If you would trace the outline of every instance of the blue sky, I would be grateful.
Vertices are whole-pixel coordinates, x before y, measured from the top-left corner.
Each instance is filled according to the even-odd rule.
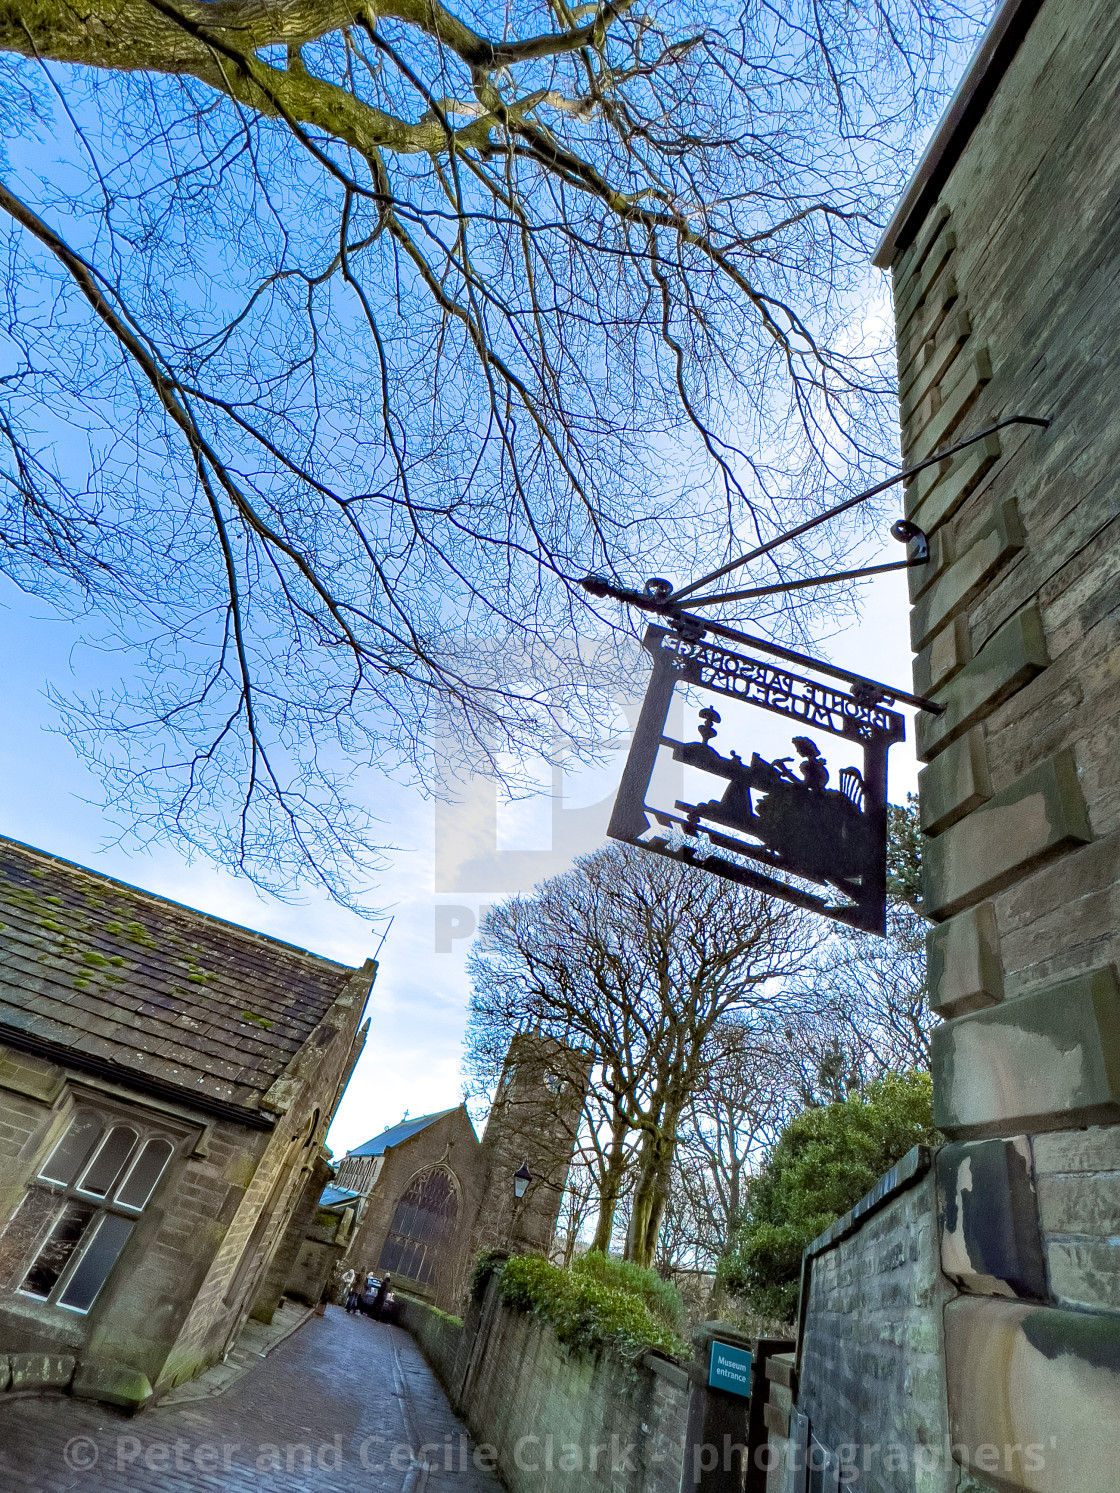
[[[591,850],[601,837],[602,805],[616,783],[625,743],[597,773],[566,781],[562,820],[572,831],[564,845],[553,843],[554,807],[545,791],[535,799],[499,808],[495,864],[518,867],[513,881],[487,886],[476,875],[465,883],[449,870],[449,841],[470,829],[470,809],[439,815],[441,858],[436,857],[437,810],[422,794],[379,779],[372,769],[357,794],[384,819],[381,839],[396,846],[378,892],[384,915],[366,920],[315,895],[293,906],[270,897],[199,858],[192,863],[172,844],[144,851],[119,839],[121,827],[100,807],[101,787],[59,732],[47,689],[65,694],[116,683],[117,659],[81,647],[82,628],[0,579],[0,624],[6,644],[6,730],[0,738],[0,832],[165,896],[351,964],[359,964],[375,950],[391,915],[393,921],[381,954],[381,972],[371,999],[371,1036],[331,1133],[336,1155],[399,1120],[405,1111],[415,1115],[457,1103],[461,1092],[460,1055],[468,993],[464,966],[471,926],[482,908],[510,889],[528,890],[537,876],[560,870],[573,852]],[[911,679],[905,579],[895,574],[864,587],[862,620],[823,645],[827,656],[865,674],[906,687]],[[891,751],[891,798],[899,802],[915,785],[917,764],[909,741]],[[863,316],[882,331],[887,312],[882,278],[872,283]],[[898,546],[885,539],[866,554],[868,561],[899,558]],[[31,143],[22,159],[38,169],[39,144]],[[81,456],[59,441],[64,455]]]
[[[379,892],[386,916],[374,924],[314,896],[297,905],[282,903],[200,859],[191,864],[171,846],[144,851],[119,843],[119,826],[99,807],[100,787],[55,728],[56,717],[45,693],[48,686],[66,692],[113,665],[111,658],[95,660],[80,645],[80,625],[54,617],[47,604],[28,598],[6,582],[0,585],[1,625],[6,642],[6,728],[0,741],[0,832],[165,896],[355,965],[373,953],[390,914],[394,921],[381,953],[381,970],[370,1005],[371,1035],[329,1140],[337,1155],[400,1119],[406,1110],[415,1115],[457,1104],[461,1094],[460,1051],[469,991],[464,969],[470,919],[501,892],[479,886],[436,891],[435,806],[415,792],[371,781],[370,797],[388,804],[384,836],[398,846]],[[832,640],[827,651],[835,661],[904,688],[911,677],[905,578],[894,574],[865,587],[862,622]],[[546,795],[499,809],[499,849],[541,852],[522,864],[559,870],[563,855],[549,856],[551,802]],[[569,807],[578,807],[609,794],[622,759],[620,750],[592,781],[566,783]],[[915,785],[916,767],[911,740],[891,753],[891,798],[898,802]],[[442,908],[443,950],[437,950],[437,906]],[[593,833],[575,848],[592,849]]]

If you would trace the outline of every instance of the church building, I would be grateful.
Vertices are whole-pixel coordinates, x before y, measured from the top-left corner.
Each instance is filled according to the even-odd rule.
[[[523,1032],[513,1038],[482,1139],[478,1139],[465,1105],[400,1122],[347,1154],[338,1164],[336,1185],[363,1199],[345,1263],[362,1274],[390,1274],[401,1288],[424,1297],[447,1311],[460,1307],[475,1255],[482,1249],[525,1250],[547,1254],[551,1248],[578,1129],[589,1072],[588,1056],[540,1034]]]

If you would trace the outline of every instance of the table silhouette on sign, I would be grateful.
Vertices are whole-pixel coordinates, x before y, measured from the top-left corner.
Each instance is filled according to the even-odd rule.
[[[890,744],[904,737],[904,720],[877,700],[841,692],[740,654],[650,626],[643,644],[654,657],[654,668],[608,832],[613,837],[709,870],[867,931],[882,933],[885,925],[886,830],[886,758]],[[712,705],[699,710],[698,740],[684,743],[663,735],[673,689],[680,683],[728,696],[860,744],[865,766],[842,768],[832,789],[828,764],[816,742],[806,734],[791,738],[795,754],[769,761],[754,751],[746,762],[737,750],[724,755],[713,745],[722,719]],[[693,803],[676,799],[671,806],[647,802],[658,748],[671,747],[673,760],[726,781],[721,795]],[[814,894],[803,882],[832,887],[843,900]]]

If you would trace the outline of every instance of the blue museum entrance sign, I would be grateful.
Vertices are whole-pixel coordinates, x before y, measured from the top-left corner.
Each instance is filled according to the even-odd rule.
[[[749,1398],[752,1356],[749,1350],[712,1340],[710,1349],[709,1386]]]

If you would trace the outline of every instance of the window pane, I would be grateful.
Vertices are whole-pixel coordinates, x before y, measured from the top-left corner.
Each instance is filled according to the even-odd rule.
[[[89,1156],[95,1142],[102,1132],[102,1123],[92,1114],[80,1114],[74,1118],[39,1174],[41,1178],[65,1185],[70,1185]]]
[[[138,1155],[116,1197],[116,1203],[140,1210],[146,1205],[173,1151],[172,1145],[164,1139],[154,1139],[148,1141]]]
[[[116,1126],[109,1133],[81,1181],[80,1190],[102,1198],[109,1193],[120,1175],[138,1139],[137,1131],[125,1126]]]
[[[88,1311],[118,1258],[134,1227],[133,1221],[111,1214],[105,1214],[59,1299],[59,1305],[83,1312]]]
[[[66,1206],[50,1235],[20,1287],[24,1293],[43,1298],[48,1297],[62,1274],[96,1214],[96,1208],[91,1204],[70,1201]]]

